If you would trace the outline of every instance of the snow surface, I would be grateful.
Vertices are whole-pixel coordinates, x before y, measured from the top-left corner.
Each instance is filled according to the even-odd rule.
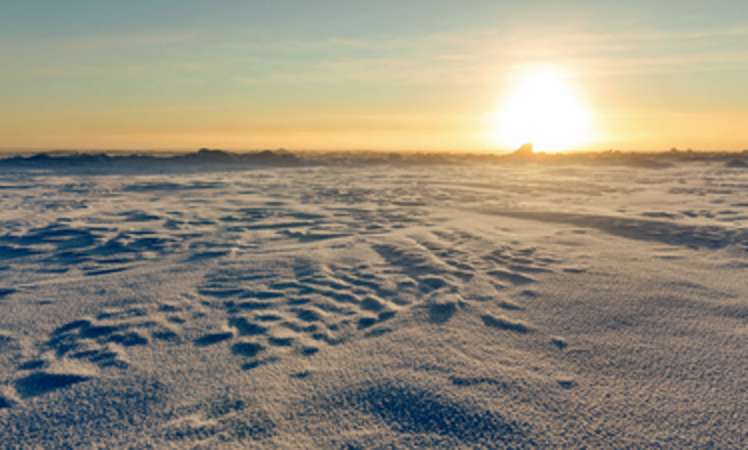
[[[746,448],[748,438],[748,170],[697,162],[666,168],[567,165],[362,165],[157,174],[76,174],[32,169],[0,172],[0,448],[541,448],[584,447]]]

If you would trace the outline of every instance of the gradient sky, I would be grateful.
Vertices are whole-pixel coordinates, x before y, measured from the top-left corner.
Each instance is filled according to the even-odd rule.
[[[598,133],[583,149],[666,149],[670,147],[737,150],[748,148],[748,4],[747,0],[715,1],[457,1],[451,0],[305,1],[89,0],[0,0],[0,148],[154,149],[191,149],[203,146],[226,148],[477,150],[492,150],[489,119],[514,75],[532,64],[555,65],[569,72],[594,115]]]

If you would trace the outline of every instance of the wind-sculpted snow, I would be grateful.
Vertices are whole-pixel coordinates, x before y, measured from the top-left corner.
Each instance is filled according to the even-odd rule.
[[[653,241],[676,246],[683,246],[696,248],[717,249],[732,246],[744,247],[748,251],[748,230],[721,226],[687,225],[659,220],[632,219],[625,217],[549,212],[496,210],[494,214],[523,219],[570,224],[585,228],[594,228],[609,234],[636,240]],[[664,218],[668,217],[667,213],[661,213],[656,217]],[[642,213],[646,216],[653,216],[653,213]]]
[[[567,165],[541,159],[510,165],[414,164],[377,159],[377,164],[302,164],[292,157],[267,154],[244,157],[205,152],[176,160],[192,169],[161,174],[137,169],[143,161],[130,156],[127,175],[106,158],[86,158],[86,170],[48,157],[18,158],[0,165],[0,318],[0,447],[15,448],[457,448],[666,447],[741,448],[747,443],[744,376],[748,371],[747,341],[748,172],[711,161],[645,169],[653,164]],[[265,160],[265,168],[223,170],[221,164],[244,166]],[[200,171],[199,161],[211,161],[209,171]]]

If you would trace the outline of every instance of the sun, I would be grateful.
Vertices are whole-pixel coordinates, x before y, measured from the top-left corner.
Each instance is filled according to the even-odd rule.
[[[498,109],[491,117],[490,129],[491,139],[494,144],[507,149],[514,149],[526,143],[532,143],[536,150],[550,152],[578,149],[593,138],[593,132],[590,113],[568,74],[558,67],[537,67],[522,73],[500,101]]]

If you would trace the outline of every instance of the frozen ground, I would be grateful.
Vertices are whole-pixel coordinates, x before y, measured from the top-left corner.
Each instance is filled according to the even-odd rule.
[[[452,165],[266,168],[261,170],[152,175],[87,175],[22,169],[0,173],[0,448],[486,448],[585,447],[746,448],[748,434],[748,169],[707,162],[665,167]]]

